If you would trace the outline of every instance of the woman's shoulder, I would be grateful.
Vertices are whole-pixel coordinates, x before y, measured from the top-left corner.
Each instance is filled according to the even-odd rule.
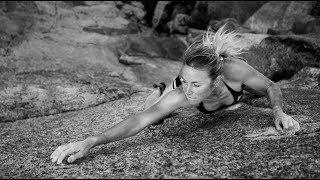
[[[168,104],[173,105],[173,104],[178,105],[178,104],[182,105],[186,102],[186,98],[184,93],[181,88],[181,87],[182,86],[178,87],[168,92],[163,99],[165,102],[165,104],[170,105]]]
[[[249,73],[252,72],[253,67],[248,64],[248,63],[244,61],[239,59],[238,60],[232,59],[234,60],[229,60],[225,62],[224,63],[222,69],[222,74],[224,77],[224,78],[229,80],[230,81],[241,81],[248,76]]]

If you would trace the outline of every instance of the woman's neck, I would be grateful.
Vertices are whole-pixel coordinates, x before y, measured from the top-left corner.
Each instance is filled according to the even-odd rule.
[[[209,92],[211,92],[208,96],[208,97],[203,100],[216,100],[222,98],[226,93],[225,89],[223,87],[224,84],[223,79],[221,76],[216,77],[220,79],[216,79],[213,85],[212,86],[212,90]]]

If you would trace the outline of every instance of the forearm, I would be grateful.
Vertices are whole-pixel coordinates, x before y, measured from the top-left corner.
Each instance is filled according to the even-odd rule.
[[[275,116],[281,113],[283,113],[282,106],[283,100],[282,93],[279,87],[274,83],[272,85],[271,84],[267,90],[267,92],[273,111],[273,113]]]
[[[138,133],[146,127],[147,125],[141,118],[139,115],[137,115],[133,117],[120,122],[109,129],[104,133],[99,135],[93,136],[90,137],[85,140],[89,140],[92,145],[92,147],[103,144],[108,143],[127,138],[128,137],[132,136]]]

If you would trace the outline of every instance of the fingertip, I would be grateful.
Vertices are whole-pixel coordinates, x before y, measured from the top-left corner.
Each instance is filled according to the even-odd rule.
[[[296,129],[300,129],[300,124],[296,121],[294,122],[293,123]]]
[[[68,163],[72,163],[74,161],[74,157],[72,156],[70,156],[67,160]]]
[[[50,158],[53,158],[54,156],[53,152],[50,156]]]
[[[55,157],[53,157],[51,161],[54,163],[55,161],[56,163],[57,158]]]
[[[63,160],[63,158],[59,158],[57,161],[57,164],[61,164]]]
[[[276,129],[280,135],[284,133],[284,129],[279,126],[281,125],[277,125],[276,128]]]

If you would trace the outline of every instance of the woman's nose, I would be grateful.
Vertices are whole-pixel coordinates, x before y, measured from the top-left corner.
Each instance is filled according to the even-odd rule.
[[[191,85],[188,85],[186,94],[191,95],[193,92]]]

